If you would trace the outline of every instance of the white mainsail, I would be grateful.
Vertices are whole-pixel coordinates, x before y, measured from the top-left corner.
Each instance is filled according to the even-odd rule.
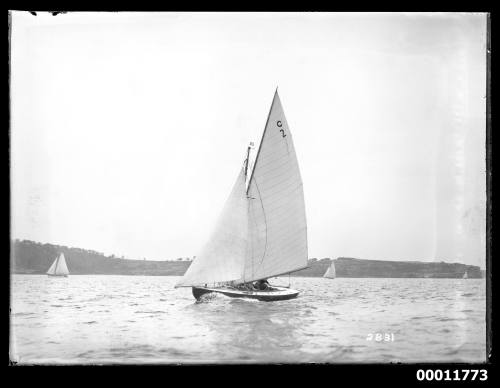
[[[247,246],[247,215],[248,211],[245,182],[245,171],[242,169],[227,201],[213,233],[202,251],[191,264],[181,280],[175,286],[201,286],[208,284],[220,283],[234,281],[241,278]]]
[[[65,259],[63,252],[56,259],[51,266],[47,272],[47,274],[54,275],[67,275],[70,273],[69,272]]]
[[[212,285],[216,283],[244,283],[288,273],[307,267],[307,231],[304,198],[301,178],[293,142],[277,91],[276,91],[250,178],[246,187],[246,169],[242,170],[225,205],[223,212],[211,237],[202,252],[192,263],[176,287]],[[247,156],[246,165],[249,161]]]
[[[255,160],[252,174],[250,178],[247,191],[249,204],[249,241],[242,283],[284,274],[307,267],[307,233],[305,207],[302,182],[292,138],[277,91],[276,91],[271,107],[261,143]]]
[[[331,264],[328,268],[323,277],[328,278],[334,279],[336,276],[336,272],[335,267],[333,262],[333,260]]]

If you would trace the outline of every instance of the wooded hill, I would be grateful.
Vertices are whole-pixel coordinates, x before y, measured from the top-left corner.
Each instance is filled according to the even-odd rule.
[[[14,240],[11,245],[11,272],[21,274],[45,274],[57,255],[62,252],[65,256],[70,274],[147,275],[183,275],[192,262],[180,259],[158,261],[154,260],[133,260],[115,257],[114,255],[108,256],[96,251],[50,244],[44,244],[27,240]],[[427,278],[462,278],[465,272],[469,278],[480,278],[482,274],[479,267],[456,263],[404,261],[362,260],[362,259],[340,257],[334,261],[337,277],[347,277],[360,278],[364,277]],[[309,267],[303,270],[295,272],[290,276],[321,277],[325,273],[332,260],[328,258],[318,260],[314,258],[309,260]]]

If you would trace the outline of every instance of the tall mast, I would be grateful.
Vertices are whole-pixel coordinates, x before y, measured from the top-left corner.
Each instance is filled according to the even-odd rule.
[[[245,166],[245,179],[247,176],[248,169],[249,163],[249,156],[251,147],[253,143],[250,143],[248,146],[247,150],[247,154]]]

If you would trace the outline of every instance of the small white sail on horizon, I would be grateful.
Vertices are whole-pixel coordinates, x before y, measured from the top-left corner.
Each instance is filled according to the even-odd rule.
[[[45,272],[49,275],[54,276],[67,276],[69,275],[69,271],[66,263],[65,258],[63,253],[61,253],[54,261],[47,272]]]
[[[463,277],[461,278],[466,279],[468,278],[468,274],[467,271],[466,271],[463,276]]]
[[[175,287],[202,286],[206,284],[227,283],[235,285],[278,276],[299,270],[307,267],[307,228],[303,187],[294,145],[278,94],[276,90],[256,157],[246,189],[244,184],[247,181],[249,158],[247,153],[246,166],[240,174],[211,237],[200,255],[196,258]]]
[[[336,272],[333,260],[327,270],[323,276],[324,278],[328,278],[332,279],[336,278]]]

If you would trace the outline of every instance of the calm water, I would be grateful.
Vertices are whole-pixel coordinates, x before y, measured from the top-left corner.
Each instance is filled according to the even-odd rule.
[[[353,279],[291,278],[292,287],[303,291],[297,299],[270,303],[241,299],[233,299],[220,295],[196,304],[189,288],[173,289],[177,277],[149,276],[72,276],[62,279],[36,275],[12,275],[11,314],[12,358],[28,363],[97,363],[290,362],[380,362],[457,361],[480,362],[485,361],[485,279]],[[391,341],[377,341],[376,333],[387,334]],[[288,278],[272,279],[273,284],[288,284]]]

